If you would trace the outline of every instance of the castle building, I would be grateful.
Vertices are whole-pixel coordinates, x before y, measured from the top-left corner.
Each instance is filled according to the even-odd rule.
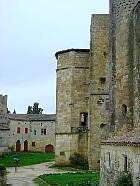
[[[57,66],[57,85],[56,140],[56,164],[68,164],[70,156],[75,152],[87,157],[89,161],[89,168],[93,170],[99,170],[101,167],[101,186],[113,185],[115,180],[111,180],[113,176],[116,178],[119,172],[127,169],[132,173],[134,186],[140,184],[139,179],[139,169],[140,165],[139,158],[139,147],[140,141],[139,137],[140,117],[140,43],[140,0],[110,0],[110,10],[109,15],[92,15],[90,34],[90,49],[70,49],[56,52]]]
[[[122,171],[126,172],[128,171],[132,174],[133,185],[136,186],[140,185],[140,156],[139,158],[140,150],[140,85],[140,47],[139,43],[140,37],[140,0],[111,0],[110,3],[110,68],[110,102],[110,126],[113,130],[115,136],[103,141],[101,147],[101,175],[100,186],[113,186],[118,176]]]
[[[109,15],[92,15],[91,26],[91,36],[90,49],[71,49],[60,51],[56,53],[57,63],[57,88],[56,121],[56,164],[61,165],[70,164],[69,159],[75,152],[81,154],[89,159],[89,163],[90,169],[99,170],[100,164],[100,141],[107,138],[108,133],[107,129],[109,124],[109,86],[107,78],[108,78],[108,58],[109,50],[108,52],[109,42]]]
[[[57,64],[57,101],[56,106],[57,104],[56,127],[56,148],[55,152],[56,158],[56,164],[61,165],[69,164],[69,160],[70,156],[76,152],[81,152],[79,153],[87,157],[88,151],[87,153],[88,141],[88,99],[89,67],[89,49],[70,49],[62,51],[56,53],[56,58],[58,59]]]

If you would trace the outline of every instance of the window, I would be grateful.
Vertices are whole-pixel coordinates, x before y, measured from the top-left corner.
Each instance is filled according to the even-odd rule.
[[[124,103],[122,106],[122,113],[125,114],[127,113],[127,107]]]
[[[110,153],[108,153],[108,160],[109,168],[111,164]]]
[[[17,127],[17,133],[20,133],[20,127]]]
[[[81,113],[80,116],[80,122],[81,126],[86,126],[88,121],[88,113],[84,112],[86,113]]]
[[[62,150],[60,153],[61,156],[64,156],[65,154],[64,150],[63,152]]]
[[[34,135],[36,135],[36,130],[34,130]]]
[[[35,147],[35,142],[32,142],[32,147]]]
[[[127,160],[127,156],[124,156],[124,171],[127,172],[127,164],[128,164]]]
[[[106,78],[104,77],[100,77],[99,79],[101,84],[105,84],[106,80]]]
[[[46,129],[44,129],[44,135],[46,135]]]
[[[27,135],[28,131],[28,128],[25,128],[25,132]]]
[[[110,168],[111,164],[111,156],[110,152],[107,152],[104,156],[104,160],[107,168]]]
[[[47,130],[45,129],[41,129],[41,135],[46,135],[47,134]]]

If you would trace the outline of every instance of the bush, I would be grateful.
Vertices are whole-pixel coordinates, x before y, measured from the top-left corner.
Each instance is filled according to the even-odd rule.
[[[115,186],[133,186],[132,177],[130,172],[121,172],[116,181],[116,182]]]
[[[8,148],[11,152],[14,152],[15,147],[13,146],[15,145],[9,145]]]
[[[75,154],[70,157],[70,162],[71,166],[75,168],[79,168],[84,170],[88,170],[89,169],[88,162],[87,158],[77,153],[73,153]]]
[[[4,176],[6,173],[6,167],[4,165],[0,164],[0,176]]]
[[[6,170],[6,167],[2,164],[0,164],[0,170]]]
[[[68,186],[99,186],[99,183],[92,183],[89,181],[85,181],[83,182],[78,184],[78,185],[71,182],[66,185]]]

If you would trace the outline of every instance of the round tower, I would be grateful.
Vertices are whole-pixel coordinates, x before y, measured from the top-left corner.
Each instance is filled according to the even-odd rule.
[[[56,111],[56,164],[68,164],[70,156],[74,153],[77,152],[86,156],[87,154],[87,150],[85,150],[87,147],[87,126],[88,104],[88,85],[89,63],[89,49],[69,49],[67,50],[60,51],[56,53],[57,65],[57,91],[56,98],[57,96]]]

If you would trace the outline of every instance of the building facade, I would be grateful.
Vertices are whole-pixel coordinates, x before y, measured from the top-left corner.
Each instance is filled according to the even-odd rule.
[[[8,144],[11,148],[13,146],[15,151],[19,152],[20,151],[38,151],[47,152],[54,151],[55,149],[55,114],[9,114],[7,116],[9,120],[9,129]]]

